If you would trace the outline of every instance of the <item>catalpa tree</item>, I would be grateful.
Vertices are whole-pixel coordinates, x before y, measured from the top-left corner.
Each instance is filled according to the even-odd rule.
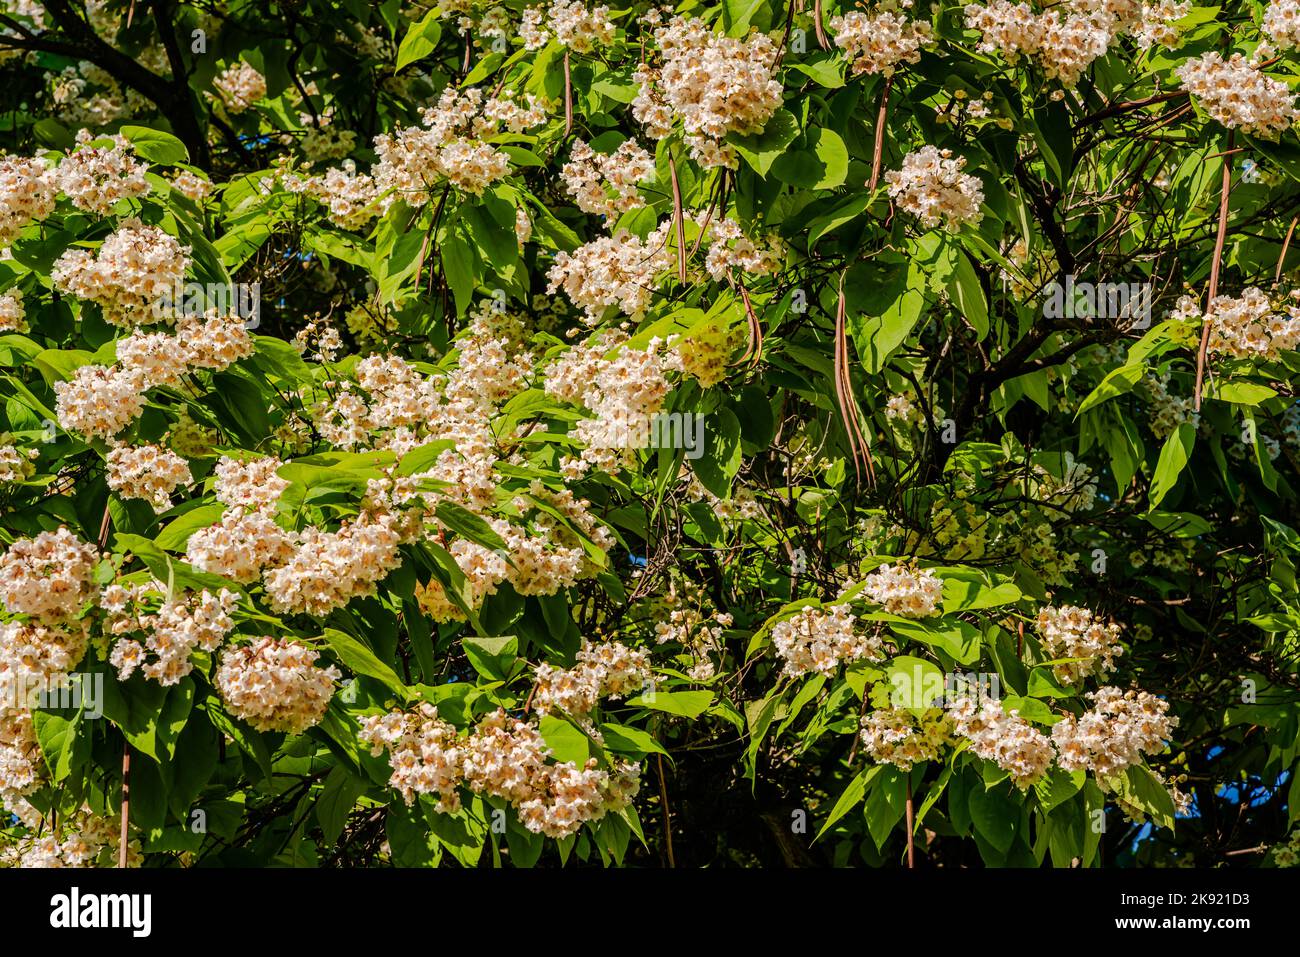
[[[0,396],[0,854],[7,865],[662,865],[1073,866],[1295,864],[1300,715],[1297,496],[1300,222],[1300,2],[1193,5],[1193,0],[683,2],[675,6],[500,2],[9,0],[0,16]]]

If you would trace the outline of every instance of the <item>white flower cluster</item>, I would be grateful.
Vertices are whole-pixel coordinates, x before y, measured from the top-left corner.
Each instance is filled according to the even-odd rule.
[[[163,385],[176,385],[184,373],[193,369],[223,370],[235,362],[252,355],[255,349],[251,336],[237,315],[219,316],[214,310],[204,317],[183,317],[178,320],[175,334],[137,331],[117,342],[117,362],[123,371],[135,377],[142,389]]]
[[[511,133],[522,133],[545,122],[547,115],[547,104],[532,94],[524,94],[521,103],[518,94],[498,90],[484,102],[482,112],[485,120],[495,121]],[[485,130],[490,128],[484,123]]]
[[[1246,359],[1277,359],[1282,352],[1296,350],[1300,345],[1300,306],[1288,305],[1282,310],[1275,310],[1267,295],[1256,287],[1246,287],[1240,297],[1216,296],[1208,308],[1206,319],[1211,325],[1208,347],[1211,352]],[[1294,291],[1291,298],[1298,298]]]
[[[276,474],[283,463],[273,456],[242,460],[222,456],[213,470],[214,479],[213,490],[218,501],[231,506],[257,511],[274,510],[281,495],[290,483]]]
[[[173,188],[192,201],[198,203],[203,202],[211,193],[214,187],[210,181],[188,170],[179,170],[170,181]]]
[[[640,765],[620,761],[610,771],[599,769],[594,758],[583,768],[571,762],[547,762],[550,751],[536,726],[511,717],[502,709],[485,718],[469,736],[461,739],[454,727],[439,717],[435,708],[426,704],[411,713],[394,712],[365,719],[359,738],[377,755],[387,750],[393,771],[390,782],[410,804],[418,794],[437,794],[439,810],[451,813],[460,807],[459,787],[463,785],[476,792],[503,799],[515,807],[522,824],[531,831],[560,839],[576,832],[584,822],[593,821],[627,806],[639,789]]]
[[[886,563],[867,576],[865,583],[865,592],[870,599],[883,607],[886,612],[908,618],[922,618],[934,615],[942,600],[943,581],[929,569],[919,570],[904,564],[892,565]]]
[[[116,816],[96,814],[86,805],[69,819],[60,820],[57,827],[26,801],[14,802],[13,812],[28,833],[0,850],[0,867],[31,868],[60,868],[115,867],[119,859],[120,824]],[[128,867],[139,867],[143,861],[139,839],[128,841],[126,863]]]
[[[1006,712],[999,700],[988,698],[978,699],[964,695],[950,702],[948,708],[956,734],[971,740],[971,752],[984,759],[994,761],[999,767],[1008,772],[1013,782],[1022,789],[1035,783],[1053,763],[1052,741],[1019,716],[1016,711]]]
[[[130,425],[143,412],[144,392],[153,386],[178,383],[183,372],[193,369],[221,370],[253,353],[254,347],[251,337],[237,316],[221,317],[210,315],[202,319],[183,318],[177,325],[176,335],[136,332],[118,342],[118,364],[113,366],[85,365],[77,368],[69,380],[54,383],[58,422],[64,428],[91,437],[110,438]]]
[[[35,470],[34,460],[39,457],[39,451],[35,449],[24,451],[16,446],[0,441],[0,484],[9,483],[16,483],[25,481],[33,475]]]
[[[667,246],[668,235],[672,227],[672,220],[666,220],[643,241],[623,229],[613,236],[600,237],[579,247],[571,253],[560,250],[548,272],[548,294],[562,289],[571,301],[585,311],[587,323],[592,326],[599,322],[608,307],[616,306],[626,315],[637,319],[651,303],[658,275],[672,265],[673,257]]]
[[[1091,470],[1085,463],[1077,461],[1072,453],[1067,452],[1062,455],[1062,467],[1063,475],[1059,478],[1041,466],[1035,466],[1030,475],[1030,487],[1033,495],[1040,500],[1048,502],[1063,510],[1071,513],[1088,511],[1094,506],[1097,493],[1097,481]]]
[[[582,211],[603,216],[608,220],[645,205],[636,185],[654,177],[655,169],[654,158],[631,139],[624,141],[612,155],[598,154],[580,138],[572,145],[570,161],[562,168],[561,175],[565,188]]]
[[[952,742],[953,721],[942,708],[929,708],[919,718],[904,708],[879,708],[862,718],[860,736],[867,754],[878,762],[891,764],[903,771],[910,770],[915,764],[938,759],[944,747]]]
[[[783,102],[783,87],[773,74],[777,51],[775,43],[767,35],[758,32],[743,40],[719,35],[700,19],[677,16],[653,32],[663,64],[658,71],[642,63],[635,74],[640,90],[633,104],[633,115],[656,138],[671,132],[674,116],[681,119],[692,156],[704,166],[730,166],[736,163],[735,151],[721,142],[729,133],[758,134]]]
[[[1044,651],[1049,659],[1082,659],[1059,663],[1052,668],[1057,677],[1067,683],[1076,683],[1089,676],[1104,674],[1115,669],[1113,659],[1123,654],[1123,648],[1118,643],[1121,627],[1114,622],[1102,623],[1090,610],[1076,606],[1067,605],[1059,607],[1048,606],[1041,609],[1037,618],[1037,627],[1041,637]]]
[[[467,585],[467,603],[471,609],[477,611],[487,597],[495,593],[499,584],[507,579],[509,568],[504,558],[493,551],[466,539],[458,539],[447,548],[465,576]],[[442,584],[435,579],[418,587],[416,596],[422,612],[435,621],[442,622],[465,620],[466,616],[463,610],[449,598]]]
[[[26,705],[28,696],[35,690],[62,686],[63,680],[80,662],[88,647],[88,630],[84,621],[72,622],[54,626],[35,622],[8,621],[0,624],[0,712]]]
[[[321,126],[309,125],[299,142],[299,147],[309,163],[320,163],[345,157],[355,149],[357,135],[354,131],[330,124]]]
[[[650,677],[648,655],[643,651],[635,650],[617,642],[584,642],[578,653],[575,667],[562,670],[545,663],[538,665],[534,707],[542,715],[557,709],[576,717],[588,715],[604,697],[619,699],[640,689]]]
[[[101,305],[105,321],[122,326],[155,321],[160,315],[159,304],[177,288],[182,286],[189,250],[157,226],[146,225],[134,218],[128,218],[102,243],[97,255],[85,249],[67,249],[55,263],[51,275],[56,290]]]
[[[15,288],[8,291],[0,297],[0,332],[24,332],[28,331],[23,300],[23,293],[21,289]]]
[[[513,133],[545,120],[545,112],[532,100],[530,109],[516,115],[516,111],[503,111],[496,97],[484,101],[483,92],[476,88],[458,90],[448,87],[436,105],[423,111],[424,127],[399,128],[392,134],[379,134],[373,142],[379,161],[371,172],[379,193],[395,193],[414,207],[428,202],[432,188],[445,181],[476,196],[509,172],[509,156],[483,141],[496,133],[502,121],[494,117],[509,116]]]
[[[881,660],[884,656],[882,642],[877,634],[867,634],[856,629],[856,618],[846,605],[836,605],[826,610],[802,608],[795,615],[776,624],[771,633],[774,648],[783,660],[783,673],[792,676],[813,672],[833,676],[840,665],[862,660]]]
[[[571,762],[545,763],[550,751],[535,726],[509,717],[502,709],[483,720],[469,739],[465,765],[465,777],[470,788],[514,803],[522,823],[531,831],[559,839],[576,832],[584,822],[597,820],[609,812],[625,808],[639,789],[639,765],[621,762],[608,771],[597,768],[595,758],[581,768]]]
[[[704,589],[696,583],[683,581],[682,593],[678,592],[677,581],[670,578],[668,592],[655,602],[655,641],[660,645],[670,642],[678,643],[684,652],[695,658],[688,673],[693,680],[706,681],[715,676],[716,669],[710,654],[723,652],[723,632],[732,626],[734,619],[730,613],[716,611],[707,615],[703,607],[708,600]]]
[[[910,395],[906,394],[894,394],[886,402],[885,413],[886,419],[894,419],[904,424],[922,425],[924,421],[922,410],[912,403]]]
[[[647,446],[652,417],[660,411],[671,387],[666,373],[681,369],[678,354],[663,349],[664,343],[655,338],[644,349],[631,348],[622,332],[598,333],[568,350],[547,369],[544,389],[548,395],[588,408],[594,417],[581,419],[571,432],[584,446],[577,461],[566,462],[571,474],[581,474],[589,466],[615,473],[634,459],[636,449]]]
[[[1295,105],[1296,94],[1287,84],[1269,77],[1239,53],[1235,53],[1226,61],[1219,52],[1208,52],[1200,57],[1187,60],[1176,72],[1183,85],[1197,100],[1209,116],[1229,129],[1240,128],[1245,132],[1263,139],[1276,140],[1300,115]]]
[[[977,224],[982,217],[981,205],[985,197],[979,179],[962,171],[966,159],[952,156],[951,152],[928,145],[905,156],[901,170],[885,172],[889,195],[902,209],[916,216],[925,227],[930,228],[943,224],[952,231],[964,224]]]
[[[214,682],[230,712],[246,721],[257,730],[299,734],[318,723],[324,716],[341,674],[336,667],[319,668],[315,664],[318,654],[314,649],[295,641],[262,636],[250,643],[228,648],[222,653]]]
[[[402,562],[398,548],[404,538],[400,518],[391,514],[364,514],[333,532],[312,527],[304,531],[297,549],[288,561],[264,574],[264,585],[273,609],[279,613],[288,612],[324,615],[357,597],[372,593],[377,583]]]
[[[144,499],[152,505],[156,513],[160,514],[171,508],[170,496],[178,486],[187,486],[194,481],[187,462],[171,450],[150,444],[136,446],[118,445],[109,451],[106,458],[107,480],[110,488],[124,498]]]
[[[304,190],[326,206],[327,216],[331,222],[345,229],[353,230],[362,229],[377,215],[383,212],[384,207],[377,184],[371,175],[357,172],[355,162],[346,159],[340,167],[328,169],[323,175],[301,181],[301,186]]]
[[[283,565],[292,559],[298,540],[296,536],[280,528],[271,517],[260,512],[244,513],[237,509],[228,509],[217,524],[195,531],[187,541],[186,560],[197,569],[229,578],[244,585],[259,580],[267,569]]]
[[[1094,706],[1079,717],[1068,715],[1052,727],[1052,738],[1058,751],[1060,767],[1066,771],[1091,770],[1100,778],[1109,778],[1142,761],[1142,753],[1160,750],[1178,723],[1178,718],[1168,716],[1168,703],[1147,692],[1127,691],[1111,686],[1089,694]]]
[[[234,627],[233,613],[238,595],[223,588],[217,595],[205,589],[197,593],[188,591],[169,594],[166,584],[154,581],[144,585],[109,584],[100,596],[100,606],[107,612],[108,631],[114,635],[142,635],[143,641],[135,637],[119,638],[111,652],[108,660],[118,670],[119,678],[125,681],[138,669],[149,679],[165,686],[175,685],[194,669],[192,657],[195,651],[214,652]]]
[[[780,271],[786,259],[788,248],[783,239],[774,231],[770,231],[764,236],[756,240],[745,235],[739,223],[729,217],[723,217],[712,220],[705,233],[710,244],[706,256],[706,269],[715,281],[723,281],[734,268],[754,276],[772,275]]]
[[[386,714],[367,716],[362,722],[358,737],[361,742],[370,746],[375,757],[387,749],[392,772],[389,783],[399,792],[409,806],[420,793],[438,796],[438,809],[446,814],[460,810],[459,788],[462,783],[466,747],[455,727],[438,716],[436,707],[424,702],[413,712],[392,711]]]
[[[41,532],[33,538],[16,540],[0,560],[0,599],[10,613],[24,615],[48,624],[57,624],[76,617],[95,593],[94,570],[99,558],[98,551],[64,526],[54,531]]]
[[[892,75],[899,63],[917,63],[920,58],[920,47],[934,43],[930,23],[910,19],[888,9],[869,14],[857,10],[831,18],[829,24],[836,44],[846,51],[851,60],[851,70],[854,75],[873,74]]]
[[[1188,15],[1192,7],[1192,0],[1156,0],[1156,2],[1143,4],[1140,21],[1133,27],[1133,34],[1140,48],[1145,50],[1157,45],[1161,45],[1171,49],[1178,45],[1181,32],[1177,24]]]
[[[1300,45],[1300,0],[1270,0],[1264,13],[1261,25],[1262,29],[1274,42],[1279,50],[1289,50]]]
[[[67,674],[81,661],[88,647],[88,630],[84,622],[76,621],[53,624],[11,621],[0,624],[0,799],[7,808],[18,797],[37,787],[43,775],[41,758],[36,743],[30,708],[34,703],[33,694],[65,686]]]
[[[521,495],[511,504],[520,511],[521,521],[531,521],[535,535],[525,528],[495,518],[488,522],[505,543],[510,564],[502,555],[462,539],[453,542],[449,549],[466,577],[469,591],[468,603],[474,610],[506,580],[519,593],[525,595],[550,595],[596,574],[599,569],[588,556],[578,536],[548,512],[538,511],[532,501]],[[555,493],[534,482],[527,494],[560,514],[604,552],[613,546],[613,536],[589,513],[589,503],[574,498],[571,492]],[[464,620],[464,611],[448,597],[440,583],[434,579],[419,589],[419,602],[427,614],[439,621]]]
[[[1160,439],[1166,438],[1186,421],[1199,427],[1200,417],[1196,411],[1193,396],[1177,396],[1170,392],[1171,374],[1167,371],[1157,374],[1148,372],[1143,381],[1151,397],[1151,413],[1149,424],[1153,434]]]
[[[552,490],[535,481],[530,484],[527,496],[517,496],[511,504],[536,534],[529,534],[526,528],[497,520],[492,523],[494,528],[505,540],[513,565],[508,567],[507,579],[520,595],[550,595],[581,580],[594,577],[601,567],[587,554],[579,535],[583,536],[600,551],[607,553],[614,546],[615,538],[592,514],[588,500],[576,498],[570,489]]]
[[[57,168],[57,183],[59,188],[77,208],[106,217],[117,202],[142,196],[149,192],[150,186],[146,178],[147,165],[136,161],[129,153],[129,142],[120,135],[112,138],[113,145],[109,147],[92,146],[89,131],[82,130],[78,137],[79,147],[65,157]]]
[[[518,31],[526,49],[535,50],[545,45],[552,37],[561,45],[579,53],[591,53],[596,47],[610,44],[614,38],[614,26],[609,17],[609,6],[601,5],[589,9],[582,0],[552,0],[545,10],[541,7],[525,7]]]
[[[63,428],[90,437],[108,438],[125,428],[141,414],[144,406],[143,385],[138,375],[117,367],[86,365],[75,369],[71,380],[54,383],[58,421]]]
[[[234,114],[243,112],[267,95],[267,85],[264,76],[252,66],[241,60],[222,71],[213,82],[229,112]]]
[[[1023,57],[1031,60],[1050,79],[1057,79],[1066,87],[1074,87],[1092,62],[1106,54],[1112,43],[1123,32],[1141,31],[1146,10],[1132,0],[1074,0],[1038,14],[1028,3],[993,0],[986,5],[970,4],[964,10],[966,27],[982,34],[977,50],[985,53],[998,52],[1013,66]],[[1152,23],[1158,22],[1165,10],[1154,7],[1150,12]]]
[[[9,246],[18,238],[22,230],[31,223],[44,220],[55,208],[58,189],[56,183],[57,173],[38,157],[32,158],[5,156],[0,161],[0,246]]]

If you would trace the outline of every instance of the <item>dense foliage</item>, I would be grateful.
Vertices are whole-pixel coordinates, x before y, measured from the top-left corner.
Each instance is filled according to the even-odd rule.
[[[894,866],[1288,865],[1296,861],[1300,516],[1297,512],[1300,162],[1300,3],[1074,0],[1051,4],[736,0],[611,8],[570,0],[202,3],[10,0],[0,18],[0,399],[0,794],[9,813],[0,852],[7,864]]]

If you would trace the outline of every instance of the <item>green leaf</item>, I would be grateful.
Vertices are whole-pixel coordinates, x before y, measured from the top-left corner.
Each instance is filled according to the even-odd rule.
[[[220,521],[226,507],[219,503],[202,505],[189,510],[172,521],[154,540],[154,544],[160,548],[171,551],[185,551],[188,540],[196,531],[210,526]]]
[[[821,86],[830,89],[842,88],[845,84],[844,75],[844,60],[840,57],[832,54],[813,59],[787,59],[784,65],[805,75]]]
[[[38,744],[54,783],[62,782],[78,762],[74,760],[78,751],[87,752],[89,743],[88,739],[82,742],[82,748],[78,747],[81,712],[68,717],[44,710],[37,709],[30,712]]]
[[[606,746],[614,752],[639,756],[649,753],[669,754],[652,735],[642,729],[625,725],[604,722],[600,727]]]
[[[1159,826],[1172,829],[1175,825],[1176,809],[1169,791],[1154,775],[1148,768],[1142,765],[1137,765],[1126,768],[1122,776],[1112,781],[1116,794],[1126,802],[1145,812]]]
[[[712,494],[722,499],[730,498],[731,484],[743,461],[740,438],[741,431],[739,420],[728,408],[721,408],[705,422],[704,443],[704,454],[691,464],[700,481]]]
[[[368,676],[379,681],[404,698],[408,696],[408,689],[390,666],[379,660],[372,650],[355,638],[337,629],[327,628],[322,635],[329,647],[344,665],[355,674]]]
[[[1071,798],[1082,789],[1086,779],[1086,771],[1067,772],[1057,768],[1051,768],[1034,786],[1040,805],[1045,812],[1049,812]]]
[[[981,654],[982,633],[975,626],[963,621],[950,622],[926,621],[889,622],[890,629],[901,637],[943,650],[959,664],[970,664],[978,660]]]
[[[837,800],[825,822],[814,840],[819,840],[839,820],[862,801],[868,784],[883,769],[883,765],[872,765],[864,768],[853,778]]]
[[[776,161],[799,134],[797,119],[786,109],[777,109],[769,119],[760,133],[747,136],[732,134],[727,137],[727,142],[733,145],[743,160],[761,176],[765,177]]]
[[[882,370],[892,353],[907,340],[919,321],[925,306],[925,291],[928,285],[924,264],[913,259],[903,265],[875,262],[860,264],[850,269],[845,279],[845,291],[848,328],[867,371],[874,374]]]
[[[591,755],[591,742],[586,734],[567,720],[549,714],[542,716],[539,722],[539,730],[554,758],[561,762],[571,762],[582,767]]]
[[[980,786],[972,787],[968,796],[968,806],[971,819],[977,833],[1005,856],[1015,839],[1018,809],[1013,801],[999,790],[990,790]]]
[[[1149,505],[1153,509],[1162,501],[1177,482],[1190,457],[1195,442],[1197,428],[1195,424],[1184,421],[1167,439],[1162,449],[1152,478],[1149,495]]]
[[[255,335],[253,339],[255,348],[255,354],[250,361],[255,366],[286,383],[301,385],[312,381],[311,368],[296,349],[285,340],[269,336]]]
[[[855,219],[871,205],[871,196],[860,192],[850,197],[830,212],[815,218],[807,224],[808,248],[811,253],[819,239],[843,225]]]
[[[441,35],[441,26],[439,22],[441,11],[438,7],[433,7],[419,22],[412,26],[403,39],[398,49],[395,69],[399,71],[408,65],[421,59],[433,52]]]
[[[187,676],[178,683],[168,689],[163,708],[158,717],[155,730],[156,749],[159,755],[171,759],[175,752],[176,743],[188,721],[195,701],[195,685],[193,679]]]
[[[494,680],[506,680],[511,676],[513,667],[518,658],[518,640],[516,636],[493,637],[483,637],[465,636],[460,640],[466,655],[477,672],[487,678]]]
[[[991,573],[962,568],[962,569],[942,569],[943,585],[944,613],[983,609],[1017,602],[1023,597],[1021,591],[1013,582]],[[990,576],[998,580],[990,582]]]
[[[713,701],[714,693],[706,690],[671,692],[665,692],[656,690],[639,695],[626,702],[630,706],[646,708],[692,719],[704,712]]]
[[[831,189],[842,185],[847,177],[849,158],[848,151],[842,138],[832,130],[824,128],[810,128],[801,139],[797,141],[772,164],[772,174],[786,184],[808,189]]]
[[[235,592],[242,592],[243,588],[235,582],[217,575],[197,570],[188,564],[168,555],[154,542],[141,536],[119,532],[114,535],[114,544],[116,549],[129,552],[142,561],[153,575],[161,582],[171,582],[177,589],[207,590],[217,595],[223,588]]]
[[[1110,400],[1130,391],[1144,375],[1145,370],[1142,365],[1125,365],[1112,370],[1087,396],[1076,413],[1076,419],[1084,413]]]
[[[163,165],[175,165],[189,162],[190,158],[187,149],[181,140],[169,133],[148,127],[125,125],[118,131],[131,142],[135,152],[142,158],[152,163]]]
[[[1268,386],[1252,382],[1239,380],[1235,381],[1215,381],[1207,392],[1207,396],[1222,401],[1241,405],[1256,406],[1268,399],[1276,397],[1276,391]]]
[[[317,821],[321,826],[326,845],[332,845],[336,843],[358,799],[367,790],[367,782],[350,773],[344,766],[338,765],[333,768],[327,776],[315,806]]]
[[[911,656],[898,656],[891,660],[884,669],[890,692],[891,701],[895,707],[902,707],[918,716],[934,704],[935,698],[941,698],[945,690],[945,676],[943,671],[931,661]]]
[[[488,523],[485,519],[454,502],[443,500],[438,503],[435,512],[437,519],[449,530],[466,539],[493,551],[502,552],[508,551],[505,541],[501,537]]]
[[[979,340],[987,336],[990,326],[989,312],[987,298],[972,263],[964,251],[957,250],[953,259],[953,271],[948,284],[949,295],[956,307],[975,331]]]
[[[452,290],[459,315],[466,315],[471,308],[476,281],[475,260],[471,246],[458,231],[449,231],[443,239],[439,251],[445,277]]]

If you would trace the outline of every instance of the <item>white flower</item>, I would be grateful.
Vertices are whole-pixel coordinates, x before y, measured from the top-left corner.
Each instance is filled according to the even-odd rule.
[[[976,177],[961,172],[965,164],[964,158],[952,156],[951,152],[928,145],[905,156],[901,170],[885,172],[889,195],[902,209],[916,216],[926,228],[942,224],[954,230],[964,224],[977,224],[982,217],[981,205],[985,197],[980,182]]]

